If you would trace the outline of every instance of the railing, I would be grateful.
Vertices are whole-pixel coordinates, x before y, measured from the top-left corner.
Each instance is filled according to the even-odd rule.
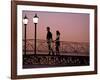
[[[63,53],[84,53],[88,54],[89,52],[89,43],[85,42],[74,42],[64,41],[60,41],[60,52]],[[48,49],[46,40],[40,40],[38,39],[37,41],[37,45],[36,46],[37,52],[48,52]],[[26,42],[26,52],[33,52],[34,50],[34,40],[32,39],[27,39]],[[52,44],[54,45],[52,46],[54,51],[55,51],[55,43],[53,42]],[[24,51],[24,39],[23,41],[23,53]]]
[[[28,56],[24,55],[23,58],[23,68],[40,68],[49,67],[53,67],[68,66],[84,66],[89,65],[89,56],[70,56],[66,55],[68,56],[62,55],[57,56],[59,55],[45,55],[41,54],[43,55],[26,55]]]

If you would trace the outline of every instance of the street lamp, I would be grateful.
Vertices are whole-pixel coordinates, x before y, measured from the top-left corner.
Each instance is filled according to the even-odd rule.
[[[37,30],[36,29],[39,17],[38,17],[36,13],[35,16],[33,18],[33,22],[35,25],[35,29],[34,40],[35,38],[34,43],[34,54],[36,54],[36,35],[37,31],[36,33]]]
[[[24,47],[25,51],[24,53],[26,56],[26,28],[28,21],[28,19],[26,15],[25,16],[23,19],[23,23],[25,27],[25,37],[24,35],[25,39],[25,43],[24,41],[25,45]]]

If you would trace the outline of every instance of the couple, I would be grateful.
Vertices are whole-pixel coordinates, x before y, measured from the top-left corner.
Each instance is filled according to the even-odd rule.
[[[52,33],[50,31],[50,27],[47,27],[47,37],[46,38],[48,46],[49,54],[50,56],[50,54],[54,55],[54,52],[52,48],[52,42],[54,42],[52,38]],[[55,46],[56,54],[57,55],[59,55],[59,51],[60,43],[60,33],[57,29],[56,34],[56,38],[55,42],[56,48]]]

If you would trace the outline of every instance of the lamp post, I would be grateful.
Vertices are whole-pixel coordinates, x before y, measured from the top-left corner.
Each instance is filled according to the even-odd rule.
[[[24,53],[26,56],[26,28],[28,21],[28,19],[26,15],[25,16],[23,19],[23,23],[25,27],[25,33],[24,35],[25,39],[25,43],[24,41],[25,45],[24,47],[25,51]]]
[[[37,31],[36,33],[37,30],[36,29],[39,17],[38,17],[36,13],[35,16],[33,18],[33,23],[35,24],[35,28],[34,39],[34,54],[36,54],[36,35]]]

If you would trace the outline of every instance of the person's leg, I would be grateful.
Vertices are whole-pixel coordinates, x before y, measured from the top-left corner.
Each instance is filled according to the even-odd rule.
[[[52,55],[54,55],[54,52],[52,48],[51,47]]]
[[[55,48],[56,52],[56,56],[57,54],[57,44]]]
[[[50,44],[48,42],[48,46],[49,56],[51,52],[50,48]]]
[[[59,55],[59,50],[57,45],[57,55]]]
[[[50,49],[51,48],[52,55],[54,55],[53,46],[51,41]]]
[[[56,44],[56,55],[60,54],[59,53],[59,46],[57,42]]]
[[[60,55],[59,50],[59,45],[58,48],[58,55]]]
[[[60,50],[60,42],[58,42],[58,55],[60,55],[59,48]]]

